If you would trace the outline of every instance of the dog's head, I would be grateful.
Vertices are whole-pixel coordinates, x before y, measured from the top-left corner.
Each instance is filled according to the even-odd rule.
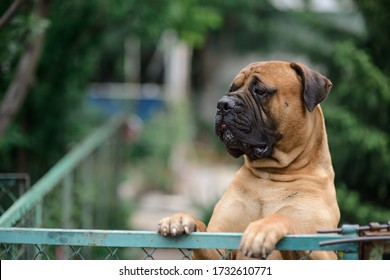
[[[228,94],[222,97],[217,104],[217,111],[215,119],[215,131],[220,140],[224,142],[230,154],[236,158],[244,154],[252,160],[260,159],[272,156],[275,145],[284,138],[293,143],[295,134],[304,127],[308,117],[320,102],[326,98],[332,85],[329,79],[301,64],[275,61],[268,62],[258,62],[250,64],[240,71],[231,84]]]

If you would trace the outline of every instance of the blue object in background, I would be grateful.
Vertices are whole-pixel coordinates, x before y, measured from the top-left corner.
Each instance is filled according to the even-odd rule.
[[[91,88],[87,98],[87,105],[93,108],[96,108],[105,115],[110,116],[122,112],[134,114],[144,121],[150,118],[155,113],[164,109],[165,107],[165,101],[161,98],[162,94],[161,87],[156,84],[143,84],[137,89],[141,91],[133,95],[128,95],[129,90],[123,84],[95,84],[95,86]]]
[[[145,98],[139,100],[136,106],[136,114],[144,121],[148,119],[155,113],[164,109],[164,101],[160,99],[151,99]]]
[[[97,108],[102,111],[106,114],[109,115],[113,115],[119,112],[124,110],[123,105],[123,101],[121,100],[105,98],[97,98],[89,95],[88,100],[88,105]]]

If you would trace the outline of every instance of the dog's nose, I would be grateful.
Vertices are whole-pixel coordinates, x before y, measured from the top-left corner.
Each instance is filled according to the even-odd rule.
[[[235,103],[233,99],[225,96],[218,101],[217,106],[218,111],[222,112],[220,113],[224,113],[228,112],[235,107]]]

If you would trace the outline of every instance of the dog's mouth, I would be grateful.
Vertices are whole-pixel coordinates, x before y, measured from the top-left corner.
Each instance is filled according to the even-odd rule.
[[[224,121],[218,122],[218,118],[216,118],[216,133],[218,137],[225,145],[228,151],[232,156],[237,158],[244,154],[246,154],[251,160],[260,159],[271,155],[272,149],[273,144],[262,141],[255,141],[254,143],[250,143],[242,138],[242,132],[237,133],[237,129],[230,128]],[[224,118],[220,118],[221,120]]]
[[[219,138],[226,144],[232,146],[237,145],[237,139],[233,134],[227,127],[226,124],[222,123],[220,126],[218,133]]]

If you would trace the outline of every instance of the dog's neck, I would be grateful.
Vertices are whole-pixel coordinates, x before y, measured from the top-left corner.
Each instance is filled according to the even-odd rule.
[[[333,175],[333,171],[326,133],[324,120],[321,108],[318,105],[315,110],[308,114],[315,114],[315,117],[311,118],[312,121],[308,123],[305,127],[301,128],[305,133],[296,132],[295,135],[296,142],[289,141],[289,144],[284,143],[280,145],[275,145],[272,156],[267,158],[252,161],[245,155],[245,165],[254,175],[262,178],[286,174],[311,174],[315,176],[320,176],[324,174],[329,174]],[[296,139],[296,135],[304,135],[304,137]]]

